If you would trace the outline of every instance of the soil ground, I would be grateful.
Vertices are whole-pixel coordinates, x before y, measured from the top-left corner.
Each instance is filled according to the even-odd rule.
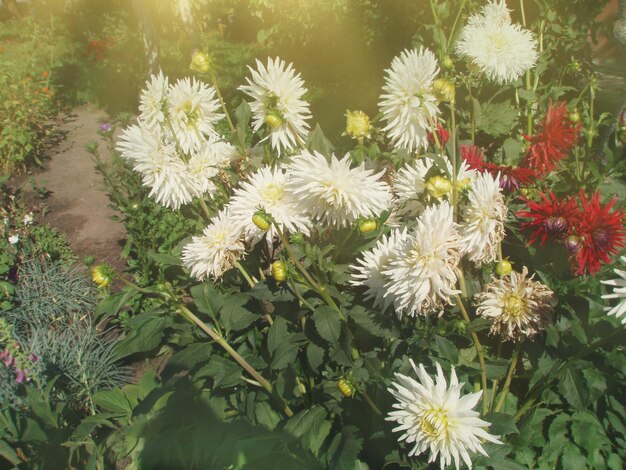
[[[123,224],[110,218],[116,214],[108,205],[109,201],[105,193],[100,190],[102,179],[95,169],[91,154],[84,147],[89,142],[99,142],[102,150],[104,150],[104,142],[97,132],[99,124],[107,120],[107,114],[91,105],[86,105],[74,109],[70,115],[65,117],[60,127],[60,131],[67,135],[58,146],[50,150],[42,168],[33,170],[30,175],[21,178],[19,184],[23,186],[26,201],[31,203],[37,201],[37,193],[30,182],[34,182],[37,187],[47,190],[51,193],[42,203],[46,207],[44,221],[67,235],[72,249],[81,258],[87,255],[96,256],[96,262],[107,262],[122,270],[125,264],[119,256],[125,235]],[[102,158],[106,160],[108,156],[106,151],[102,151]]]

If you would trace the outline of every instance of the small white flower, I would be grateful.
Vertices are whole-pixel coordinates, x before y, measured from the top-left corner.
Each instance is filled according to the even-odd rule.
[[[150,79],[146,82],[145,87],[142,91],[140,97],[140,104],[139,109],[140,113],[139,120],[145,123],[146,126],[151,127],[164,123],[167,112],[167,98],[169,85],[168,78],[160,71],[158,75],[151,75]]]
[[[511,24],[509,14],[504,2],[492,0],[483,9],[481,14],[472,16],[461,32],[455,47],[456,51],[460,56],[469,58],[489,79],[502,84],[514,81],[529,69],[535,66],[538,57],[537,48],[537,42],[532,32],[516,24]]]
[[[185,78],[170,86],[168,94],[168,117],[173,132],[183,151],[187,153],[200,149],[207,137],[216,137],[217,135],[214,125],[225,116],[217,112],[220,107],[220,103],[215,97],[215,89],[195,79]]]
[[[621,316],[621,323],[626,325],[626,272],[615,268],[614,271],[620,278],[604,281],[600,281],[604,284],[614,287],[613,293],[604,295],[601,297],[604,299],[621,299],[618,304],[611,308],[605,308],[607,315],[615,316],[618,320]],[[626,265],[626,256],[622,256],[621,258],[622,263]]]
[[[34,217],[33,213],[31,212],[25,215],[24,214],[22,221],[24,225],[29,225],[33,223]]]
[[[473,410],[481,398],[482,391],[461,396],[464,383],[459,383],[454,367],[452,367],[449,387],[440,365],[436,363],[437,374],[436,382],[429,376],[421,363],[418,368],[411,359],[411,366],[419,378],[419,382],[412,378],[399,373],[395,374],[397,382],[392,382],[393,388],[388,389],[397,401],[393,406],[396,411],[390,411],[385,420],[398,422],[398,426],[392,431],[404,433],[399,437],[399,442],[405,441],[414,447],[409,452],[410,457],[429,451],[429,463],[435,462],[438,457],[441,470],[453,464],[458,470],[462,459],[468,467],[472,467],[470,452],[488,456],[481,444],[483,440],[499,444],[498,436],[491,435],[485,429],[491,424],[479,418],[479,413]]]
[[[514,271],[500,279],[493,276],[491,283],[486,286],[482,292],[476,295],[477,305],[477,314],[493,321],[490,332],[515,341],[520,341],[535,335],[549,324],[555,301],[555,295],[548,287],[541,283],[532,280],[533,276],[527,279],[528,271],[525,266],[520,274]]]
[[[460,293],[454,288],[457,281],[459,259],[459,238],[453,220],[452,206],[445,200],[437,205],[427,207],[418,219],[416,226],[401,246],[396,250],[387,270],[382,272],[389,279],[385,286],[386,294],[392,296],[396,312],[400,318],[405,313],[411,316],[437,311],[441,312],[444,304],[452,304],[451,296]]]
[[[292,194],[286,190],[286,177],[283,170],[264,167],[249,177],[248,181],[242,182],[239,188],[235,190],[228,205],[232,220],[242,228],[247,241],[255,243],[265,235],[270,243],[272,238],[278,235],[274,226],[265,233],[252,222],[253,215],[260,209],[265,210],[280,227],[281,231],[290,233],[301,232],[308,236],[311,222],[307,214],[303,212]]]
[[[504,225],[508,210],[504,202],[499,182],[499,176],[493,177],[489,172],[485,172],[471,181],[471,185],[468,194],[468,201],[462,209],[461,213],[463,222],[458,226],[462,238],[461,243],[462,253],[478,266],[494,261],[497,256],[499,243],[503,240],[505,234]]]
[[[272,59],[268,58],[267,66],[263,65],[260,61],[256,61],[257,71],[249,67],[252,77],[245,80],[249,83],[238,88],[254,100],[249,103],[253,114],[253,130],[257,131],[267,124],[270,134],[271,147],[280,155],[283,151],[298,147],[307,134],[310,126],[306,121],[311,118],[308,103],[302,99],[307,91],[299,73],[295,72],[292,64],[287,64],[279,58]]]
[[[8,240],[10,244],[17,244],[19,241],[19,234],[15,234],[8,237]]]
[[[301,208],[314,218],[330,225],[345,227],[355,222],[360,218],[377,217],[390,206],[391,194],[389,186],[381,180],[385,170],[378,173],[365,169],[363,164],[355,168],[350,168],[350,158],[349,154],[339,161],[333,154],[329,163],[319,152],[311,153],[305,150],[301,155],[293,158],[287,168],[288,181],[287,188],[294,196]]]
[[[396,196],[395,203],[398,209],[398,215],[409,217],[417,217],[424,208],[422,197],[425,190],[426,176],[436,162],[430,158],[426,157],[417,159],[412,165],[406,165],[399,169],[394,180],[394,192]]]
[[[245,255],[245,247],[241,231],[237,225],[229,217],[228,210],[224,210],[210,220],[210,225],[205,228],[202,236],[194,236],[191,242],[183,248],[182,257],[183,265],[191,270],[191,275],[200,281],[208,276],[215,280],[219,279],[224,272],[232,268],[238,260]]]
[[[394,296],[387,293],[385,286],[390,281],[389,277],[385,273],[389,268],[391,263],[395,258],[395,253],[406,241],[408,237],[408,233],[406,229],[400,230],[394,230],[386,236],[382,236],[373,248],[362,253],[362,258],[357,261],[357,264],[350,266],[353,271],[351,283],[354,286],[363,286],[367,287],[366,294],[366,299],[374,298],[374,306],[382,306],[385,311],[393,302]]]
[[[387,123],[383,130],[391,140],[393,147],[411,152],[428,146],[428,133],[431,126],[430,122],[436,122],[439,113],[438,102],[433,91],[433,83],[439,71],[435,56],[430,50],[423,48],[419,50],[406,50],[393,59],[390,69],[386,70],[385,83],[379,104],[384,119]]]

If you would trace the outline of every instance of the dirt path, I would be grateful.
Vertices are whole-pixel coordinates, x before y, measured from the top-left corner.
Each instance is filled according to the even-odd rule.
[[[123,268],[125,263],[119,256],[125,233],[123,225],[111,219],[115,212],[109,208],[107,195],[99,189],[102,181],[101,176],[95,171],[92,157],[85,149],[86,144],[93,141],[100,142],[103,149],[101,137],[97,133],[99,124],[107,120],[107,114],[91,105],[87,105],[73,110],[72,114],[60,129],[68,134],[61,144],[50,152],[50,159],[46,161],[43,169],[34,171],[30,178],[40,187],[45,187],[52,194],[44,201],[47,208],[45,219],[50,225],[67,234],[72,248],[80,258],[86,255],[94,255],[97,262],[108,262],[119,268]],[[34,197],[31,185],[27,184],[24,187],[27,199]],[[101,157],[108,158],[105,151]]]

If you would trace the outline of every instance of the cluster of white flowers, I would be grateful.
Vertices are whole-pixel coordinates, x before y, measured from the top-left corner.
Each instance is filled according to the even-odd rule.
[[[460,56],[469,58],[476,67],[489,79],[503,84],[513,81],[535,65],[538,57],[537,48],[537,42],[532,32],[517,24],[513,24],[504,0],[492,0],[482,8],[481,13],[470,17],[467,24],[461,32],[455,47],[456,51]]]
[[[162,205],[174,209],[190,202],[196,197],[214,193],[216,188],[211,180],[218,175],[220,170],[228,166],[237,153],[236,149],[221,138],[214,125],[224,117],[218,111],[220,105],[215,96],[215,89],[193,79],[182,79],[170,85],[163,73],[151,77],[141,95],[138,123],[124,130],[117,147],[123,157],[133,165],[134,170],[141,174],[143,184],[151,189],[149,195]]]

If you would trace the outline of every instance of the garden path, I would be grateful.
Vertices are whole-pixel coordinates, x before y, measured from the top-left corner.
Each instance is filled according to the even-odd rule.
[[[96,256],[96,262],[107,262],[122,270],[126,263],[119,257],[125,233],[123,224],[110,218],[116,213],[108,206],[109,201],[105,193],[99,189],[102,182],[101,175],[96,172],[91,154],[84,147],[89,142],[99,142],[103,148],[104,142],[97,132],[99,124],[107,120],[106,113],[92,105],[84,105],[73,110],[60,126],[60,131],[66,134],[61,143],[52,150],[42,169],[34,170],[30,177],[38,187],[43,188],[51,193],[44,203],[46,207],[45,219],[50,225],[67,234],[72,248],[80,258],[87,255]],[[36,197],[36,193],[31,184],[25,184],[24,188],[27,200],[33,201]],[[105,161],[108,156],[106,151],[101,151],[102,157]]]

